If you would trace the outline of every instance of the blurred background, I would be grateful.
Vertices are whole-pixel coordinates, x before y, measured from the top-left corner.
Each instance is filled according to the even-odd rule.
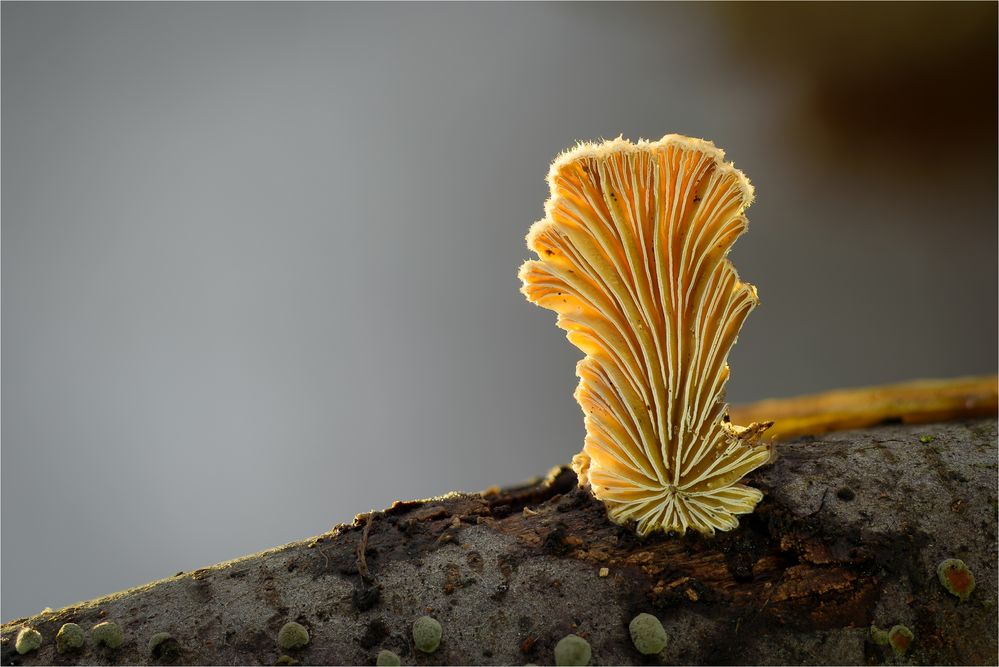
[[[750,228],[731,257],[762,297],[731,356],[731,402],[910,379],[997,371],[997,52],[995,3],[733,4],[363,4],[19,3],[2,4],[2,618],[10,620],[323,532],[357,514],[402,499],[518,482],[567,461],[582,446],[582,416],[572,397],[577,352],[554,325],[554,315],[524,301],[516,278],[528,226],[543,215],[548,162],[577,139],[657,137],[674,132],[712,139],[757,187]]]

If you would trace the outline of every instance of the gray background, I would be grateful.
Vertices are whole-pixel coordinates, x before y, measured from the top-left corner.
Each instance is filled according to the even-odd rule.
[[[516,278],[528,226],[542,215],[548,161],[577,139],[681,133],[713,139],[751,177],[757,189],[750,232],[738,242],[732,259],[763,296],[731,357],[730,399],[738,401],[912,378],[988,373],[996,370],[996,5],[251,4],[2,4],[2,344],[2,617],[8,620],[312,535],[393,500],[519,481],[568,460],[583,441],[582,417],[571,396],[578,351],[565,341],[551,314],[523,301]]]

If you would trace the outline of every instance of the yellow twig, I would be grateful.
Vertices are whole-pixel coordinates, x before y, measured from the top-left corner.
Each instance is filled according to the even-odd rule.
[[[866,427],[886,422],[922,423],[996,415],[999,408],[997,397],[997,375],[940,380],[920,380],[890,385],[832,391],[819,394],[783,399],[770,399],[730,408],[731,421],[738,424],[749,424],[755,421],[773,420],[775,424],[766,434],[780,441],[803,435],[815,435],[832,431]]]

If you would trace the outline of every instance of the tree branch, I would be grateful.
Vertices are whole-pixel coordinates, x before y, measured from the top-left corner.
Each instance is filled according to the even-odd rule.
[[[895,661],[891,648],[872,642],[870,626],[906,625],[914,634],[912,648],[902,661],[920,664],[994,664],[996,657],[996,420],[989,419],[925,425],[890,425],[781,443],[777,462],[752,474],[747,482],[765,491],[765,501],[733,531],[710,538],[698,536],[637,538],[631,530],[608,522],[602,505],[576,486],[572,471],[557,468],[548,478],[512,488],[399,503],[314,538],[5,625],[0,633],[3,664],[273,664],[283,652],[275,646],[279,628],[289,620],[303,624],[312,636],[307,647],[286,653],[305,664],[371,664],[380,648],[395,651],[405,664],[495,664],[552,663],[555,643],[570,632],[585,637],[593,648],[593,664],[650,664],[656,660],[692,664],[881,663]],[[632,646],[627,624],[638,612],[653,612],[662,622],[670,639],[660,657],[645,658]],[[936,564],[949,557],[963,559],[977,578],[977,588],[963,604],[937,582]],[[414,619],[427,613],[443,624],[443,642],[429,657],[414,651],[410,630]],[[56,653],[54,636],[64,622],[78,622],[89,635],[79,653]],[[122,625],[126,642],[116,650],[94,647],[89,628],[108,619]],[[40,649],[22,656],[14,650],[15,635],[26,624],[40,631],[43,641]],[[175,638],[177,650],[151,655],[146,642],[161,631]]]

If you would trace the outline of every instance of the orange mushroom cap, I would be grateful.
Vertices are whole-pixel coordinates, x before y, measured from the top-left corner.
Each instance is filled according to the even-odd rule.
[[[743,212],[753,199],[752,185],[711,142],[669,134],[658,141],[583,143],[559,156],[551,166],[545,218],[532,226],[526,242],[539,258],[521,266],[522,291],[531,302],[558,313],[557,324],[586,356],[576,366],[580,380],[575,395],[585,415],[586,436],[583,451],[572,460],[581,483],[607,505],[609,517],[617,523],[635,522],[638,533],[696,530],[708,534],[738,526],[735,515],[752,512],[762,497],[760,490],[737,483],[746,473],[772,460],[772,446],[758,439],[769,423],[739,427],[728,423],[724,391],[729,372],[726,358],[748,313],[759,303],[755,287],[741,281],[726,254],[748,225]]]

